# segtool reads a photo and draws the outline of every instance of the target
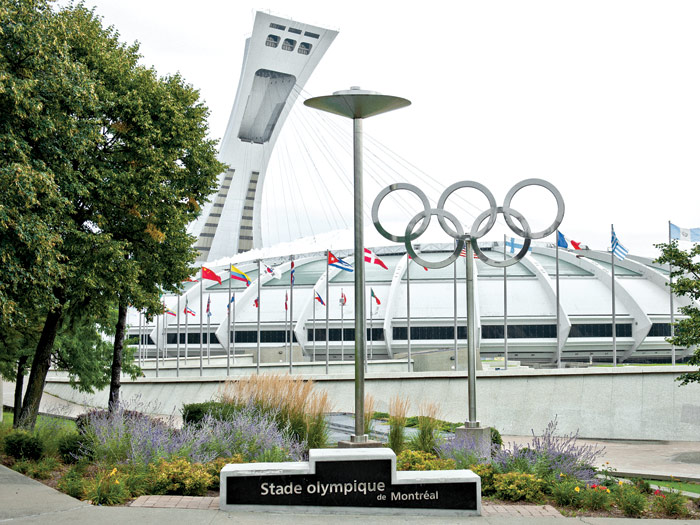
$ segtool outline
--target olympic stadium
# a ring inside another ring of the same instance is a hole
[[[129,312],[129,333],[137,342],[140,360],[161,356],[154,366],[199,367],[199,373],[206,375],[205,363],[220,372],[221,358],[226,357],[227,367],[251,363],[293,367],[294,363],[327,362],[333,366],[352,361],[354,349],[354,273],[327,265],[328,249],[336,258],[352,262],[352,233],[346,224],[329,222],[326,230],[299,239],[291,230],[296,220],[283,212],[313,198],[312,191],[326,192],[330,199],[339,198],[322,182],[307,191],[281,184],[265,186],[266,176],[276,145],[287,120],[304,146],[316,140],[323,151],[331,151],[332,144],[314,136],[313,130],[323,129],[322,136],[330,136],[334,125],[305,107],[310,123],[294,123],[293,116],[305,94],[303,88],[338,32],[257,12],[252,33],[246,42],[242,71],[227,130],[222,141],[220,159],[230,167],[220,175],[218,189],[190,229],[200,254],[198,261],[222,280],[201,279],[200,267],[193,269],[198,281],[183,283],[181,295],[164,296],[165,314],[147,322],[137,311]],[[671,333],[671,312],[689,303],[677,298],[671,302],[667,285],[670,272],[650,259],[629,255],[613,265],[610,252],[585,249],[557,248],[552,238],[533,242],[521,260],[504,270],[475,259],[476,345],[483,361],[505,359],[536,367],[577,366],[615,360],[619,363],[683,361],[691,351],[672,348],[665,340]],[[368,366],[394,366],[415,371],[466,369],[466,260],[462,256],[445,268],[427,269],[408,258],[404,244],[388,242],[376,233],[371,221],[366,221],[366,245],[384,264],[365,263]],[[380,187],[396,182],[410,170],[430,187],[443,189],[439,182],[369,140],[366,147],[377,147],[377,154],[368,157],[367,170],[374,169],[372,178]],[[497,261],[520,251],[523,240],[514,233],[506,239],[478,241],[484,257]],[[425,237],[412,246],[427,260],[445,259],[454,251],[454,245]],[[286,224],[290,235],[264,243],[264,224],[276,220]],[[349,185],[342,162],[332,161],[339,183]],[[264,206],[263,191],[272,192],[276,207]],[[229,277],[231,264],[249,280]],[[401,166],[401,170],[386,167],[391,159]],[[304,219],[312,223],[317,219],[311,214]],[[350,145],[348,136],[337,141]]]

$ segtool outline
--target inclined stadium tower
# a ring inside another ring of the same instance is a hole
[[[219,188],[189,231],[196,237],[200,263],[219,274],[222,284],[209,280],[184,283],[182,295],[164,297],[165,306],[177,315],[164,315],[147,324],[137,312],[129,312],[130,335],[137,336],[139,355],[152,358],[158,352],[167,356],[170,366],[178,354],[201,368],[200,353],[208,345],[208,354],[219,358],[231,351],[241,364],[240,356],[260,355],[260,363],[281,368],[291,358],[296,362],[323,361],[338,362],[354,359],[354,274],[331,267],[326,298],[326,249],[331,248],[335,256],[352,262],[352,232],[335,233],[263,248],[261,220],[262,193],[267,166],[279,133],[306,82],[338,32],[257,12],[251,37],[247,41],[239,86],[219,156],[230,168],[219,177]],[[478,348],[482,359],[503,357],[507,347],[509,359],[540,366],[555,366],[559,354],[563,363],[611,362],[613,353],[612,282],[610,252],[559,249],[559,274],[555,272],[555,245],[535,242],[527,256],[507,270],[507,306],[505,310],[503,270],[475,261]],[[368,355],[371,362],[406,361],[410,347],[414,370],[466,369],[466,306],[464,258],[445,268],[426,271],[415,263],[410,265],[410,340],[406,280],[408,260],[403,245],[380,245],[366,234],[367,243],[388,267],[366,264]],[[674,349],[664,340],[672,333],[667,269],[646,258],[631,256],[615,264],[616,357],[618,362],[670,361],[673,352],[678,362],[691,354],[688,349]],[[452,246],[422,243],[420,252],[444,259]],[[503,242],[479,243],[492,259],[503,258]],[[229,280],[229,263],[248,274],[250,286],[238,280]],[[288,309],[292,260],[296,266],[292,309]],[[232,325],[228,317],[229,288],[235,293],[235,313]],[[258,259],[279,272],[278,279],[264,271],[258,276]],[[674,310],[690,303],[684,298],[674,298]],[[201,302],[211,298],[210,317]],[[324,305],[314,299],[316,291],[323,295]],[[558,314],[556,291],[557,276],[560,289]],[[371,299],[370,289],[381,301],[377,304]],[[186,303],[195,313],[182,313]],[[255,307],[260,283],[260,308]],[[294,341],[289,345],[290,323]],[[329,328],[326,333],[326,308]]]

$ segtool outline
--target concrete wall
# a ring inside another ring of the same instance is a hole
[[[554,417],[558,418],[560,432],[569,433],[578,430],[581,438],[700,441],[700,387],[696,385],[680,387],[674,378],[692,368],[683,366],[668,367],[633,367],[547,370],[520,369],[505,371],[482,371],[477,374],[477,415],[482,424],[494,426],[506,435],[529,435],[532,429],[539,433]],[[464,422],[467,412],[467,375],[461,372],[368,373],[365,391],[376,399],[376,410],[386,411],[390,398],[398,393],[411,401],[410,414],[415,414],[421,401],[432,401],[440,406],[442,419]],[[143,402],[160,402],[159,413],[166,413],[180,409],[183,403],[204,401],[215,397],[223,378],[164,378],[135,381],[122,380],[122,399],[129,399],[139,394]],[[335,411],[354,412],[354,383],[352,374],[331,375],[306,375],[301,377],[315,380],[319,388],[327,389]],[[47,382],[46,391],[64,399],[104,407],[107,401],[107,391],[90,396],[72,390],[65,379],[52,379]]]

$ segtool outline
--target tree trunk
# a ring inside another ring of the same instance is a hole
[[[50,366],[53,346],[63,314],[63,305],[48,313],[33,359],[31,370],[19,420],[17,427],[33,430],[35,425],[40,403],[44,388],[47,374]]]
[[[29,356],[23,355],[18,359],[17,372],[15,384],[14,401],[14,406],[13,413],[14,417],[13,422],[13,427],[17,428],[20,416],[22,405],[22,394],[24,378],[24,373],[28,357]]]
[[[111,378],[108,407],[111,414],[118,406],[120,399],[120,380],[122,369],[123,345],[124,345],[127,309],[127,305],[122,301],[120,301],[114,342],[113,359],[111,369]]]

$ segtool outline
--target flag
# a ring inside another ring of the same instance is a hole
[[[229,271],[230,273],[230,278],[242,281],[246,283],[246,286],[250,286],[251,281],[247,275],[232,264],[231,263]]]
[[[612,227],[611,228],[611,238],[612,252],[618,259],[623,260],[625,259],[629,251],[621,244]]]
[[[380,266],[385,269],[388,269],[384,262],[378,258],[376,254],[370,250],[364,247],[364,261],[379,265]]]
[[[254,300],[254,307],[258,308],[259,306],[259,297]]]
[[[466,257],[466,248],[467,247],[463,248],[460,254],[461,257]],[[478,259],[478,257],[476,253],[473,253],[473,259]]]
[[[216,281],[220,284],[222,283],[221,278],[213,271],[207,268],[202,266],[201,270],[202,274],[202,279],[207,279],[211,280]]]
[[[207,316],[211,318],[212,314],[210,307],[211,299],[211,295],[209,294],[207,303],[206,312]]]
[[[171,310],[171,309],[164,305],[163,304],[164,309],[164,313],[169,315],[176,316],[176,313]]]
[[[344,293],[345,292],[341,292],[340,300],[339,302],[340,306],[345,306],[347,302],[347,299]]]
[[[317,300],[321,305],[325,306],[325,303],[320,295],[316,290],[315,292],[315,300]]]
[[[371,291],[371,298],[375,298],[373,299],[375,300],[377,305],[380,305],[381,303],[381,302],[377,296],[375,294],[372,288]]]
[[[581,243],[572,240],[564,236],[561,232],[557,232],[557,246],[564,248],[569,248],[569,244],[571,244],[572,248],[576,250],[581,250]]]
[[[284,307],[285,305],[285,311],[289,310],[288,309],[288,294],[289,293],[285,292],[285,302]]]
[[[282,275],[280,273],[277,269],[278,268],[272,268],[266,265],[264,265],[265,269],[265,272],[272,276],[275,279],[281,279]]]
[[[681,228],[671,223],[670,228],[671,239],[675,239],[685,241],[696,242],[700,242],[700,228]]]
[[[348,263],[344,261],[339,259],[329,251],[328,254],[328,264],[335,267],[348,272],[353,272],[352,266]]]
[[[198,282],[198,279],[191,277],[189,277],[182,282]]]
[[[233,304],[234,304],[235,298],[235,296],[232,296],[229,302],[229,304],[227,304],[227,311],[231,310],[230,309],[230,305]]]
[[[408,253],[407,256],[408,254],[408,259],[411,260],[412,260],[412,258]],[[428,271],[428,268],[424,266],[422,267],[425,269],[423,270]]]
[[[295,274],[295,265],[294,261],[291,261],[290,279],[290,283],[293,287],[294,284]]]
[[[188,306],[188,300],[186,297],[186,302],[183,314],[189,314],[193,316],[195,316],[196,315],[194,311]]]
[[[516,243],[514,238],[512,236],[510,240],[511,241],[506,241],[506,247],[510,247],[510,253],[513,254],[516,248],[521,249],[519,248],[523,248],[523,246],[524,245]],[[528,251],[532,251],[532,247],[528,248]]]

